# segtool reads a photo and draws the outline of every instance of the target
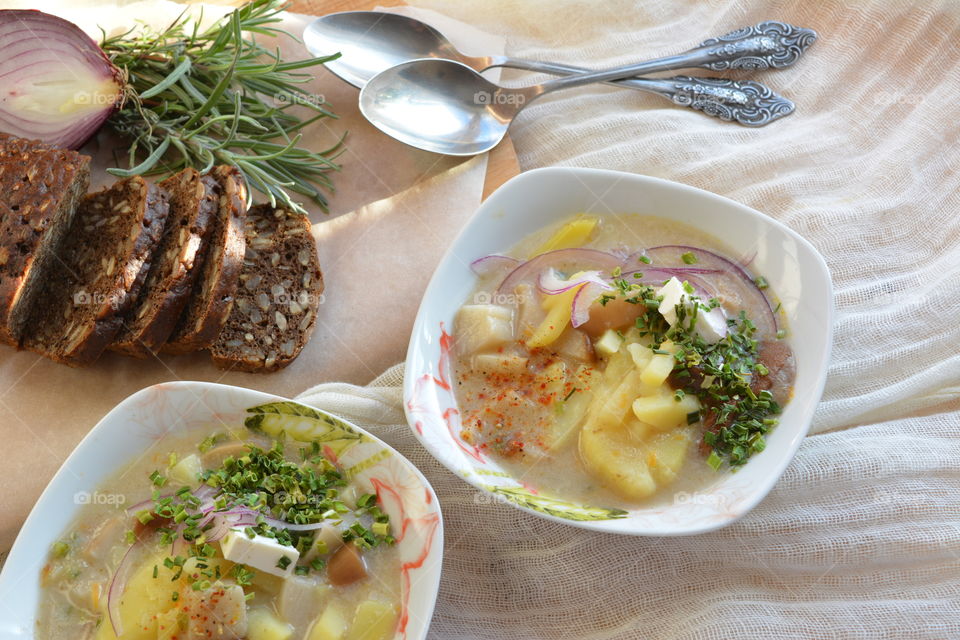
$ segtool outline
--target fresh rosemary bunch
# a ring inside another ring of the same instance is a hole
[[[323,117],[336,117],[323,99],[300,88],[312,75],[298,71],[338,58],[339,54],[288,62],[281,59],[279,48],[274,52],[257,42],[254,34],[296,38],[273,24],[280,22],[283,0],[253,0],[205,30],[182,15],[162,32],[142,28],[103,40],[101,47],[112,62],[125,73],[127,86],[123,106],[110,117],[109,125],[129,142],[129,168],[107,170],[116,176],[170,174],[191,166],[203,172],[216,164],[231,164],[241,171],[250,185],[268,196],[271,202],[303,213],[303,208],[291,199],[291,191],[308,197],[326,210],[326,200],[321,190],[333,191],[328,172],[340,168],[333,160],[341,143],[317,153],[300,147],[301,129]]]

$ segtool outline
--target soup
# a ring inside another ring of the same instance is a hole
[[[682,491],[701,491],[763,450],[783,404],[790,399],[795,367],[780,309],[765,279],[726,256],[720,241],[692,227],[652,216],[612,215],[579,215],[531,235],[505,255],[487,256],[472,263],[480,283],[457,314],[452,333],[456,390],[464,439],[493,455],[515,477],[539,492],[570,500],[628,508],[674,499]]]
[[[36,637],[42,639],[99,640],[188,640],[213,638],[259,640],[383,640],[394,637],[401,590],[401,573],[388,516],[379,509],[377,495],[348,482],[329,447],[323,451],[318,444],[273,439],[264,433],[241,430],[172,438],[170,448],[131,464],[89,496],[77,520],[54,546],[42,573],[43,590]]]

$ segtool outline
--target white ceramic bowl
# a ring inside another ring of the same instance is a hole
[[[80,443],[48,485],[20,531],[0,576],[0,638],[32,638],[40,593],[40,570],[47,559],[50,547],[70,525],[81,506],[110,475],[169,436],[183,434],[221,424],[243,426],[245,419],[260,412],[290,412],[288,434],[300,428],[339,429],[360,433],[360,441],[339,455],[346,468],[367,460],[367,465],[353,477],[365,491],[376,491],[398,534],[397,547],[406,575],[402,577],[401,626],[395,640],[420,640],[426,636],[437,594],[441,570],[443,539],[441,513],[434,491],[419,471],[391,447],[354,425],[319,410],[272,395],[225,385],[194,382],[174,382],[148,387],[124,400],[101,420]]]
[[[430,281],[416,319],[406,362],[404,389],[405,408],[409,424],[425,447],[445,466],[475,487],[542,517],[591,529],[635,535],[676,535],[700,533],[729,524],[752,509],[775,485],[807,432],[824,385],[832,340],[833,295],[831,281],[825,262],[812,245],[781,223],[732,200],[689,186],[635,174],[578,168],[546,168],[523,173],[502,186],[484,202],[447,252]],[[705,491],[670,504],[621,511],[598,505],[583,505],[531,493],[491,458],[460,438],[459,412],[452,389],[449,358],[450,332],[456,312],[477,284],[469,264],[481,256],[506,251],[528,234],[578,212],[652,214],[689,224],[720,238],[738,257],[756,255],[750,268],[765,276],[782,302],[797,363],[794,397],[785,408],[778,426],[767,436],[767,449]]]

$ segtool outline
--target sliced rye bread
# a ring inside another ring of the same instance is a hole
[[[23,329],[41,286],[56,261],[56,254],[71,225],[77,205],[89,186],[90,158],[68,150],[53,149],[41,142],[17,138],[4,134],[0,139],[0,196],[4,201],[0,215],[0,342],[16,346],[22,337]]]
[[[159,187],[149,184],[138,175],[116,183],[111,187],[84,197],[58,256],[58,267],[45,276],[43,286],[29,319],[29,327],[22,341],[24,347],[62,363],[78,366],[95,361],[120,330],[124,316],[135,303],[149,269],[153,253],[159,242],[168,212],[165,194]]]
[[[113,351],[142,358],[158,351],[173,331],[201,270],[198,258],[218,209],[218,197],[213,179],[204,180],[196,170],[187,168],[157,185],[167,193],[170,210],[164,231],[139,298],[124,321],[124,325],[109,348]]]
[[[186,304],[174,330],[161,350],[163,353],[180,354],[208,348],[216,341],[230,313],[233,303],[245,249],[244,222],[246,215],[246,185],[241,175],[234,167],[218,166],[213,168],[207,178],[216,190],[218,201],[218,210],[205,248],[200,275]]]
[[[235,303],[226,325],[211,350],[213,361],[219,368],[252,372],[269,372],[284,368],[298,356],[313,331],[324,286],[315,243],[308,217],[266,205],[258,205],[249,211],[246,224],[247,249]]]

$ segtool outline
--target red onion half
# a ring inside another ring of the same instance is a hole
[[[124,88],[123,73],[112,64],[95,42],[72,22],[37,10],[0,10],[0,131],[28,139],[38,139],[55,147],[78,148],[92,136],[122,102]]]

